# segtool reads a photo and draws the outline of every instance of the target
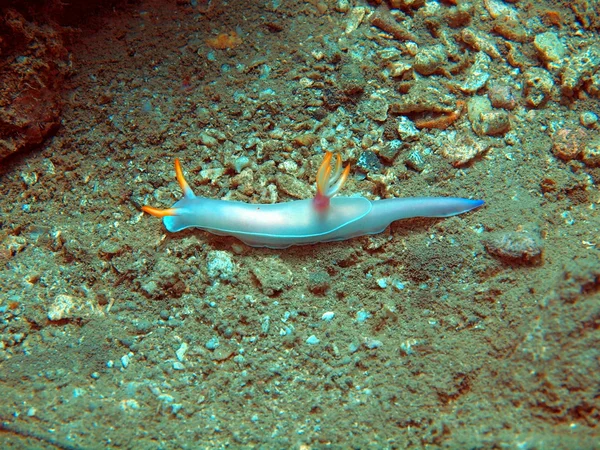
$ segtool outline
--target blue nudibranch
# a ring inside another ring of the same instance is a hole
[[[349,239],[354,237],[383,232],[390,223],[398,220],[416,217],[449,217],[467,212],[483,205],[485,201],[447,197],[429,197],[397,198],[371,201],[363,197],[334,197],[346,180],[350,171],[350,165],[343,169],[340,155],[336,154],[335,164],[332,164],[332,154],[328,151],[317,174],[317,193],[313,199],[293,201],[274,204],[253,204],[196,197],[184,178],[179,159],[175,160],[176,178],[185,196],[166,210],[143,205],[142,211],[163,219],[164,225],[169,232],[176,232],[193,226],[217,235],[234,236],[249,246],[282,249],[291,246]]]

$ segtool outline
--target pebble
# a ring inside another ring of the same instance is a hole
[[[125,354],[127,355],[123,355],[120,360],[123,368],[127,368],[129,364],[130,360],[130,358],[129,354]]]
[[[598,121],[598,117],[596,113],[589,111],[588,111],[581,113],[580,118],[580,120],[581,124],[587,128],[594,128],[596,125]]]
[[[178,360],[178,361],[182,362],[188,349],[188,344],[184,342],[182,342],[178,350],[176,352],[176,356]]]
[[[537,233],[529,232],[505,232],[503,233],[496,233],[490,236],[484,243],[486,250],[493,256],[506,262],[511,263],[533,265],[542,263],[542,256],[544,247],[541,239]]]
[[[320,341],[315,335],[311,335],[308,339],[307,337],[306,343],[310,345],[315,345],[319,344]]]
[[[510,130],[510,125],[509,116],[507,112],[502,110],[495,110],[481,114],[481,126],[483,134],[490,136],[495,136],[504,134]]]
[[[566,65],[561,77],[561,87],[564,94],[569,96],[584,83],[584,81],[597,71],[600,66],[600,44],[595,43],[588,46],[575,55],[569,58],[569,64]]]
[[[393,139],[395,140],[387,141],[378,153],[380,157],[389,163],[393,162],[397,156],[403,145],[402,141],[398,139]]]
[[[321,319],[325,321],[330,321],[334,318],[335,314],[335,313],[331,311],[327,311],[329,312],[325,312],[322,316]]]
[[[356,314],[356,318],[357,322],[361,323],[366,321],[367,319],[371,317],[371,315],[369,312],[365,311],[358,311]]]
[[[363,151],[359,157],[357,163],[357,167],[361,169],[365,172],[378,172],[381,168],[381,163],[375,153],[371,151]]]
[[[567,161],[579,158],[583,151],[588,137],[585,129],[580,127],[575,128],[562,128],[556,131],[552,137],[552,150],[554,155],[559,158]]]
[[[582,155],[582,159],[585,164],[590,167],[600,167],[600,138],[595,138],[586,144],[583,150]]]
[[[359,114],[363,114],[372,120],[378,122],[383,122],[387,119],[388,115],[389,104],[384,96],[376,93],[375,93],[370,96],[368,100],[361,102],[358,109]]]
[[[554,80],[552,75],[546,70],[538,67],[534,67],[524,72],[525,83],[524,86],[524,90],[526,102],[531,106],[535,107],[539,106],[550,97],[551,94],[554,87]]]
[[[534,46],[541,58],[548,62],[558,63],[562,62],[566,52],[565,48],[555,32],[545,32],[535,36],[534,41]]]
[[[458,86],[462,91],[469,94],[473,94],[485,85],[491,75],[487,70],[491,64],[491,58],[486,54],[480,51],[476,56],[475,62],[469,69],[466,74],[466,79]]]
[[[499,83],[493,83],[489,85],[488,93],[488,97],[493,107],[497,108],[501,108],[509,110],[513,110],[516,106],[516,100],[513,92],[511,87],[505,84]]]
[[[374,349],[379,348],[383,345],[382,341],[370,338],[365,338],[364,342],[363,342],[366,348],[367,347],[369,349]]]
[[[420,50],[415,57],[414,64],[414,68],[419,74],[427,76],[428,75],[432,75],[443,67],[447,60],[446,50],[444,46],[440,44],[432,46],[426,47]]]
[[[209,251],[207,257],[207,275],[212,279],[231,280],[236,272],[236,267],[233,261],[232,256],[229,252],[218,250]]]
[[[209,350],[215,350],[219,345],[219,339],[216,337],[212,337],[210,340],[205,343],[205,347]]]
[[[397,120],[397,131],[399,136],[403,141],[408,142],[417,140],[419,136],[420,132],[416,127],[413,121],[404,116],[399,116]]]
[[[491,136],[505,133],[510,129],[510,125],[508,113],[503,110],[493,110],[490,100],[486,97],[482,96],[475,96],[468,103],[468,117],[473,130],[477,135],[482,136],[486,135]]]

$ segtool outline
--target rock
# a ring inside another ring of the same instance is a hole
[[[485,113],[481,113],[481,125],[483,134],[490,136],[502,135],[509,131],[510,127],[509,115],[506,111],[500,110],[495,110]]]
[[[485,85],[491,74],[487,70],[491,64],[491,58],[486,54],[482,52],[479,52],[473,65],[469,69],[466,74],[466,77],[464,81],[458,85],[462,91],[469,94],[473,94]]]
[[[442,44],[432,46],[423,48],[416,55],[413,67],[416,71],[422,75],[431,75],[440,70],[447,61],[446,49]]]
[[[501,108],[509,110],[513,110],[516,106],[517,103],[513,92],[511,87],[505,84],[499,83],[491,83],[488,90],[488,97],[493,107],[497,108]]]
[[[591,77],[600,67],[600,44],[595,43],[588,46],[569,59],[569,64],[566,66],[561,78],[561,88],[564,95],[572,96],[575,90],[579,89],[583,83]]]
[[[566,52],[563,44],[554,32],[545,32],[535,36],[534,41],[534,46],[540,56],[544,61],[552,63],[559,63],[557,66],[561,65]]]
[[[591,111],[586,111],[581,113],[580,118],[580,122],[584,127],[592,129],[596,126],[598,122],[598,118],[597,114]]]
[[[530,106],[537,107],[539,106],[550,98],[554,87],[554,80],[551,74],[545,69],[535,67],[528,70],[524,73],[525,81],[524,89],[526,101]]]
[[[265,259],[251,269],[259,284],[264,294],[270,296],[282,291],[286,288],[292,286],[293,280],[293,275],[289,267],[278,258],[274,257],[270,257]]]
[[[65,319],[76,320],[89,318],[93,314],[97,314],[100,312],[93,308],[91,303],[82,298],[63,294],[57,294],[54,298],[47,311],[47,316],[50,321],[59,321]]]
[[[584,148],[582,153],[581,158],[586,165],[592,167],[600,167],[600,138],[596,137],[596,138],[587,143]]]
[[[389,104],[385,97],[379,94],[375,93],[370,95],[369,99],[364,100],[359,104],[358,111],[359,114],[363,114],[373,121],[379,122],[383,122],[387,119]]]
[[[64,81],[71,71],[70,59],[57,25],[47,23],[40,25],[34,21],[30,21],[14,9],[5,9],[0,24],[2,28],[2,57],[3,65],[0,71],[0,105],[0,160],[16,152],[32,148],[42,143],[59,128],[63,103],[61,96]]]
[[[442,156],[449,160],[454,167],[460,167],[469,163],[478,156],[484,153],[488,147],[481,142],[473,142],[471,143],[463,142],[457,143],[449,143],[442,148]]]
[[[372,172],[378,172],[381,168],[381,163],[375,153],[371,151],[362,152],[357,161],[357,168],[358,168],[367,173]]]
[[[237,268],[230,253],[225,251],[213,250],[215,251],[209,251],[207,255],[207,273],[210,278],[215,281],[218,279],[226,281],[231,281],[237,271]]]
[[[415,126],[413,121],[404,116],[399,116],[397,120],[397,129],[399,137],[405,142],[409,142],[417,140],[419,136],[420,132]]]
[[[521,232],[505,232],[503,233],[496,233],[489,237],[484,244],[487,251],[493,256],[509,263],[536,265],[542,263],[543,245],[541,239],[537,233]]]
[[[559,158],[567,161],[579,158],[583,152],[585,144],[588,139],[588,135],[585,129],[581,127],[575,128],[562,128],[556,131],[552,137],[552,150],[554,155]]]

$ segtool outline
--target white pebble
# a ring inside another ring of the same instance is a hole
[[[319,344],[320,340],[314,335],[312,335],[306,340],[307,344],[311,345],[315,345]]]
[[[335,313],[331,311],[327,311],[329,312],[325,312],[322,316],[321,319],[325,321],[330,321],[334,318],[335,314]]]
[[[179,348],[176,352],[176,356],[179,362],[183,362],[185,355],[188,349],[188,344],[184,342],[182,342]]]

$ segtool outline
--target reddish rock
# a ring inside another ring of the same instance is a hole
[[[69,57],[58,31],[48,25],[40,25],[28,21],[16,10],[6,9],[0,18],[0,52],[7,63],[0,68],[0,151],[0,160],[15,152],[33,147],[42,143],[46,138],[54,133],[59,126],[62,103],[60,96],[63,81],[70,70]]]
[[[560,128],[553,136],[553,145],[552,150],[555,156],[564,160],[570,160],[579,158],[583,150],[588,139],[588,134],[585,129],[578,127],[576,128]]]

